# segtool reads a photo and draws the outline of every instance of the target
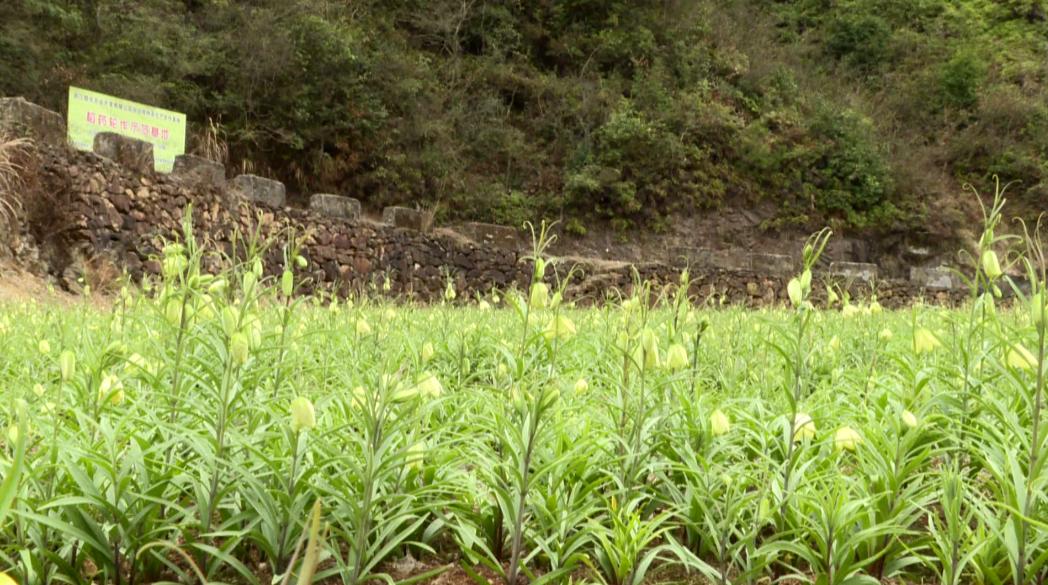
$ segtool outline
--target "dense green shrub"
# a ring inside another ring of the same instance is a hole
[[[830,22],[828,29],[826,48],[829,54],[854,66],[864,69],[872,69],[878,67],[888,59],[892,30],[884,19],[870,14],[843,13]]]
[[[60,110],[71,83],[188,113],[193,144],[212,119],[229,143],[230,165],[284,179],[295,197],[322,190],[356,196],[372,207],[400,204],[434,207],[446,219],[474,219],[515,223],[544,216],[576,221],[572,225],[658,228],[674,213],[765,200],[778,202],[783,218],[885,227],[924,199],[947,196],[965,181],[984,182],[996,171],[1039,194],[1045,183],[1048,90],[1043,65],[1048,59],[1044,0],[787,0],[771,3],[748,0],[567,0],[558,2],[483,0],[253,0],[247,3],[218,0],[11,0],[0,2],[0,95],[19,95]]]
[[[940,86],[944,105],[952,107],[967,108],[974,106],[979,98],[979,89],[983,82],[986,72],[986,65],[977,55],[970,51],[964,50],[959,52],[947,62],[943,66],[940,72]]]
[[[871,120],[852,110],[836,111],[824,109],[813,115],[811,129],[818,140],[818,146],[813,153],[812,166],[815,175],[809,182],[817,187],[816,207],[823,211],[854,213],[874,210],[886,202],[892,191],[892,173],[883,151],[876,143],[873,124]]]

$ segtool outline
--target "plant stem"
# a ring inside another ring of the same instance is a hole
[[[523,519],[526,507],[526,502],[529,489],[531,460],[538,430],[541,405],[538,405],[529,422],[526,448],[522,464],[521,475],[522,479],[519,488],[516,517],[512,528],[511,559],[506,581],[508,585],[516,585],[519,570],[518,566],[522,555]]]
[[[1029,520],[1032,507],[1031,503],[1034,498],[1034,481],[1036,477],[1036,467],[1039,461],[1040,441],[1040,422],[1042,406],[1042,397],[1044,381],[1045,337],[1045,327],[1043,323],[1038,325],[1038,349],[1037,372],[1032,419],[1031,441],[1026,478],[1026,491],[1020,523],[1020,531],[1015,572],[1015,584],[1019,585],[1024,582],[1026,559],[1027,536],[1029,529]]]

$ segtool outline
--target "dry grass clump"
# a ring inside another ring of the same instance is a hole
[[[22,173],[25,168],[26,161],[32,150],[32,142],[24,138],[11,138],[5,135],[0,135],[0,219],[8,223],[12,222],[22,210],[22,204],[20,193],[23,184]]]

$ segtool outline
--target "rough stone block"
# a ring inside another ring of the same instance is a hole
[[[0,131],[27,138],[43,143],[59,146],[66,144],[66,128],[64,120],[60,114],[32,103],[20,97],[0,98]]]
[[[223,164],[195,155],[184,154],[176,157],[171,175],[177,178],[186,184],[201,187],[210,187],[223,188],[226,184],[226,170]]]
[[[361,203],[358,199],[332,194],[319,193],[311,196],[310,201],[310,208],[320,214],[326,216],[353,220],[359,217],[361,213]]]
[[[148,174],[154,172],[154,153],[152,143],[110,132],[103,132],[95,135],[93,145],[93,152],[99,155],[112,160],[122,166],[137,173]]]
[[[792,257],[787,255],[766,253],[752,253],[749,258],[750,260],[750,269],[758,273],[773,275],[787,275],[795,271],[795,265]]]
[[[391,207],[386,207],[383,212],[383,222],[394,227],[423,231],[426,226],[425,215],[422,211],[404,207],[393,206]]]
[[[911,267],[910,272],[910,281],[915,285],[930,290],[949,290],[954,288],[957,284],[954,274],[947,268],[943,266],[929,268],[927,267]]]
[[[874,280],[878,277],[878,266],[870,263],[850,262],[841,262],[831,262],[829,270],[832,275],[839,276],[852,280],[857,280],[865,282],[870,282]]]
[[[517,230],[511,227],[494,224],[483,223],[479,222],[469,222],[461,225],[460,230],[463,234],[477,242],[493,245],[501,248],[514,250],[519,247],[519,235]]]
[[[246,174],[235,177],[232,182],[233,188],[249,200],[257,203],[261,203],[273,207],[284,207],[286,200],[286,189],[284,184],[278,181],[261,177],[254,175]]]

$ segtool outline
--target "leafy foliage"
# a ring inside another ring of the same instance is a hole
[[[874,0],[758,2],[754,0],[603,1],[391,0],[340,1],[106,0],[11,0],[0,5],[0,93],[21,95],[60,110],[69,83],[185,111],[193,123],[194,140],[202,151],[212,122],[229,145],[232,165],[275,175],[300,192],[339,191],[375,206],[397,203],[438,207],[445,216],[515,223],[544,216],[570,220],[580,234],[589,222],[609,222],[618,228],[659,227],[673,213],[772,200],[787,217],[808,223],[879,227],[920,222],[930,202],[947,196],[963,182],[984,183],[995,173],[1022,183],[1021,200],[1032,210],[1048,190],[1048,103],[1044,69],[1048,25],[1044,0]]]
[[[680,288],[655,294],[642,282],[631,296],[583,310],[563,301],[570,274],[550,291],[549,229],[543,224],[528,260],[534,271],[528,290],[497,291],[458,307],[452,283],[439,306],[397,305],[373,292],[348,299],[294,296],[308,268],[292,232],[271,243],[238,238],[235,257],[199,246],[187,211],[181,240],[162,247],[162,278],[102,302],[53,306],[34,301],[0,305],[0,382],[8,398],[0,407],[0,569],[18,582],[222,583],[423,582],[454,568],[483,583],[544,585],[580,578],[609,585],[679,582],[683,571],[722,585],[782,578],[820,585],[897,582],[1034,583],[1048,563],[1048,449],[1044,417],[1048,344],[1044,246],[1037,231],[1020,238],[1000,235],[1003,201],[998,192],[963,275],[972,296],[961,309],[883,310],[874,298],[815,307],[813,273],[832,233],[820,230],[805,245],[801,272],[786,285],[791,306],[750,312],[694,302],[683,274]],[[271,250],[284,259],[278,277],[266,276],[259,259]],[[997,307],[1003,286],[1016,292],[1013,309]],[[1031,288],[1024,292],[1004,272],[1022,270]],[[224,267],[218,275],[201,270],[211,264]]]

